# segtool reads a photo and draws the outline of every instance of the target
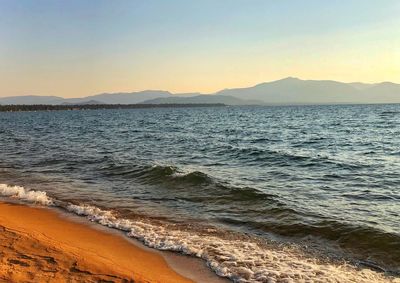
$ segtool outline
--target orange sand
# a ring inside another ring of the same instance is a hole
[[[0,281],[13,282],[146,282],[193,282],[177,273],[169,267],[163,257],[153,252],[145,250],[132,244],[121,236],[99,230],[63,217],[58,213],[49,209],[39,208],[7,203],[0,203]]]

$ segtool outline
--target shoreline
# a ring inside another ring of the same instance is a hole
[[[27,104],[28,105],[10,104],[0,105],[0,112],[25,112],[48,111],[65,111],[88,110],[97,110],[120,109],[143,109],[166,108],[184,108],[219,107],[226,107],[227,105],[220,103],[179,103],[151,104],[142,104],[137,104],[68,104],[64,105],[38,104],[33,105]]]
[[[67,215],[54,209],[43,207],[37,207],[9,202],[0,201],[0,246],[1,260],[0,281],[25,281],[36,280],[48,282],[56,282],[60,280],[95,282],[104,280],[112,282],[193,282],[207,280],[207,282],[227,282],[210,271],[204,264],[186,257],[174,254],[165,254],[140,245],[131,240],[125,238],[122,234],[93,223],[87,223],[73,216]]]
[[[213,258],[200,257],[192,252],[190,256],[179,253],[179,249],[163,248],[164,235],[162,225],[151,225],[151,238],[145,238],[144,245],[140,233],[131,238],[131,233],[138,233],[142,226],[136,226],[127,220],[115,218],[107,212],[91,206],[56,206],[53,199],[49,198],[41,191],[26,191],[21,187],[8,187],[4,194],[9,197],[0,201],[0,260],[1,264],[0,281],[13,282],[30,282],[34,279],[40,282],[82,282],[133,282],[159,282],[202,282],[215,283],[239,280],[245,282],[263,282],[270,279],[274,282],[283,282],[300,279],[308,281],[357,282],[400,282],[398,277],[346,262],[330,262],[312,254],[305,253],[295,248],[266,245],[259,246],[259,242],[241,242],[234,239],[219,243],[220,238],[204,237],[206,241],[199,247],[207,252],[211,248],[234,259],[243,265],[227,266],[225,260],[221,263],[224,273],[220,273],[221,269],[215,268]],[[263,261],[257,261],[257,269],[244,268],[248,262],[255,261],[262,257]],[[148,241],[157,239],[161,237],[161,246],[155,245]],[[188,233],[183,233],[179,239],[192,239]],[[196,242],[189,242],[189,247],[196,247]],[[251,251],[257,252],[256,256],[252,256]],[[220,274],[227,277],[219,277],[215,274]],[[37,206],[38,202],[45,206]],[[17,278],[11,277],[17,273]],[[14,247],[17,241],[19,246]]]

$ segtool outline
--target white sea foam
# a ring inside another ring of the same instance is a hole
[[[296,249],[292,249],[287,247],[263,246],[254,241],[232,237],[222,237],[208,233],[195,233],[185,230],[173,229],[173,227],[156,224],[142,220],[138,221],[117,218],[111,211],[106,211],[93,206],[85,205],[77,205],[69,204],[66,210],[88,218],[93,221],[109,227],[126,231],[129,237],[133,237],[141,241],[146,245],[157,249],[175,251],[201,258],[207,261],[208,265],[220,276],[228,277],[235,282],[356,282],[393,282],[400,283],[399,279],[390,278],[369,269],[358,269],[352,265],[323,263],[314,258],[305,256]]]
[[[117,218],[112,211],[105,210],[89,205],[83,205],[67,204],[65,207],[68,211],[87,218],[92,221],[108,227],[119,229],[126,232],[127,236],[135,238],[141,241],[147,246],[161,250],[175,251],[204,259],[210,267],[219,275],[229,278],[235,282],[339,282],[358,282],[362,283],[379,282],[391,282],[400,283],[400,279],[390,278],[369,269],[358,269],[351,265],[326,263],[320,262],[315,258],[303,254],[298,250],[285,246],[263,245],[248,238],[231,236],[225,233],[225,238],[218,234],[213,234],[212,229],[204,232],[177,229],[172,225],[163,225],[144,220],[133,220]],[[11,186],[4,184],[0,184],[0,196],[13,198],[43,205],[53,205],[54,201],[43,191],[28,190],[19,186]]]
[[[12,186],[5,184],[0,184],[0,196],[6,197],[13,198],[29,202],[44,205],[51,205],[53,204],[53,200],[49,197],[48,197],[46,193],[47,192],[24,189],[26,188],[19,186]]]

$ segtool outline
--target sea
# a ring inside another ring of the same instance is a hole
[[[0,196],[5,199],[52,207],[84,217],[101,225],[120,230],[151,248],[172,251],[203,259],[214,272],[235,282],[379,282],[399,280],[400,274],[400,104],[381,105],[246,106],[206,107],[18,112],[0,112]]]

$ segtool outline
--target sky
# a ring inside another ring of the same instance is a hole
[[[305,79],[328,79],[346,82],[373,82],[390,81],[400,83],[400,1],[396,0],[238,0],[125,0],[70,0],[66,1],[48,0],[0,0],[0,97],[19,95],[53,95],[65,97],[79,97],[106,92],[128,92],[148,89],[165,90],[173,92],[196,92],[211,93],[226,88],[245,87],[290,76]]]

